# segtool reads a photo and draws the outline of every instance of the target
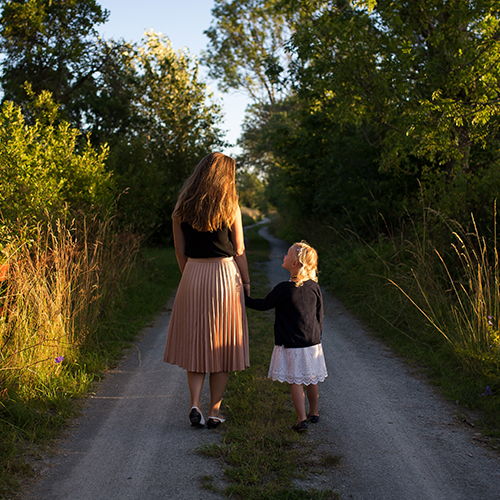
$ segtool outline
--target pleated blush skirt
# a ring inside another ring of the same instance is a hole
[[[221,258],[219,259],[188,259],[176,295],[168,329],[164,358],[165,362],[177,365],[189,371],[195,372],[212,373],[244,370],[249,364],[248,327],[245,306],[243,285],[239,270],[233,258]]]

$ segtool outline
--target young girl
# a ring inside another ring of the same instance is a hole
[[[289,281],[280,283],[263,299],[254,299],[246,296],[245,300],[248,307],[259,310],[267,310],[275,308],[275,320],[274,327],[275,345],[272,356],[268,377],[281,382],[289,382],[291,389],[291,393],[298,420],[293,429],[300,432],[308,429],[305,406],[304,385],[309,403],[309,421],[316,424],[319,420],[318,403],[319,397],[318,382],[323,382],[327,376],[327,372],[321,342],[323,315],[323,304],[321,291],[317,281],[317,265],[318,259],[316,250],[304,242],[292,244],[285,256],[282,266],[289,271],[291,276]]]

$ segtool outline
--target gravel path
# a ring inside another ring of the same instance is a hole
[[[474,431],[457,422],[454,415],[456,408],[442,400],[436,392],[378,341],[369,335],[360,323],[335,299],[326,295],[323,343],[329,376],[320,386],[320,423],[311,428],[306,439],[320,441],[320,451],[342,456],[341,467],[306,482],[303,486],[337,488],[342,499],[377,500],[500,500],[500,458],[474,442]],[[190,428],[187,418],[189,400],[185,371],[162,362],[162,357],[169,314],[167,309],[145,332],[126,358],[116,369],[109,372],[86,403],[83,413],[60,442],[57,456],[48,455],[32,463],[41,478],[25,490],[24,500],[124,500],[189,499],[209,500],[221,497],[200,487],[201,476],[212,475],[217,485],[223,478],[217,460],[202,457],[194,450],[199,446],[219,441],[221,434],[217,431]],[[259,231],[272,242],[272,257],[268,267],[271,286],[289,277],[280,265],[288,246],[268,234],[265,227]],[[204,401],[208,405],[208,393],[204,388]]]

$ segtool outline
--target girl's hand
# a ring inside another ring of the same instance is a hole
[[[250,283],[246,284],[243,285],[243,286],[245,294],[250,297]]]

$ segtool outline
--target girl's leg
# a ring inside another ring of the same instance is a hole
[[[306,387],[306,391],[309,404],[309,414],[312,416],[319,416],[318,406],[319,400],[319,391],[318,384],[311,384]]]
[[[218,372],[214,373],[210,373],[210,402],[209,417],[218,417],[221,403],[224,393],[228,379],[229,373],[227,372]]]
[[[197,372],[192,372],[188,371],[187,374],[188,382],[191,398],[191,407],[198,407],[201,411],[201,393],[205,377],[205,373]]]
[[[297,414],[298,422],[302,422],[302,421],[306,420],[305,401],[305,397],[303,388],[302,384],[290,384],[291,390],[292,400]]]

